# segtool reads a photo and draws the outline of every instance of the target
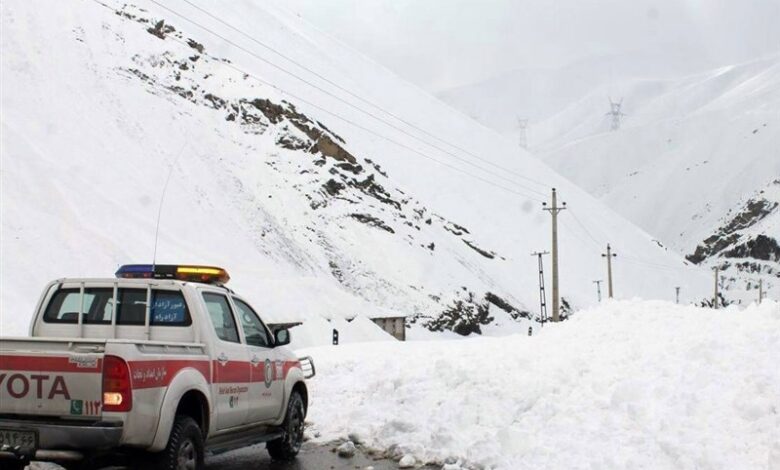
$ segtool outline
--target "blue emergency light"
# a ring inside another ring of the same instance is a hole
[[[220,285],[227,283],[230,278],[226,270],[218,267],[193,265],[160,265],[135,264],[131,265],[123,265],[117,270],[115,274],[117,278],[150,279],[172,279],[190,282],[195,282]]]

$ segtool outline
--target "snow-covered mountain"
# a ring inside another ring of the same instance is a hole
[[[748,258],[756,261],[743,269],[749,276],[760,271],[776,279],[778,267],[776,252],[753,252],[745,247],[759,239],[776,246],[780,238],[776,220],[780,215],[776,202],[776,180],[780,179],[780,55],[675,80],[634,80],[622,83],[623,111],[622,128],[616,132],[609,132],[609,118],[600,112],[606,99],[604,89],[592,93],[538,126],[535,131],[546,142],[539,153],[551,165],[663,242],[699,263],[714,257]],[[714,264],[735,266],[736,260],[726,264],[714,259]],[[743,286],[752,282],[746,278],[736,283]]]
[[[734,290],[754,289],[758,272],[768,275],[766,282],[776,284],[771,273],[778,273],[777,261],[766,252],[780,237],[771,222],[779,211],[772,203],[760,219],[751,219],[749,234],[743,223],[733,222],[752,212],[765,193],[772,200],[773,182],[780,178],[780,55],[773,55],[737,65],[690,74],[681,53],[668,59],[638,55],[603,58],[598,57],[556,70],[518,72],[441,94],[442,98],[478,120],[516,140],[519,133],[516,117],[530,117],[527,140],[531,150],[555,169],[678,252],[699,263],[726,269],[725,282],[736,299],[754,299],[753,293],[738,295]],[[622,102],[620,132],[611,132],[610,101]],[[727,262],[718,259],[738,252],[747,258]],[[752,256],[754,249],[744,249],[747,243],[760,246],[761,257]]]
[[[771,291],[776,295],[776,289],[780,284],[777,280],[780,276],[780,215],[780,179],[776,179],[738,204],[719,220],[711,235],[701,241],[687,258],[692,262],[718,268],[722,271],[721,281],[728,290],[731,298],[750,301],[762,296]]]
[[[666,79],[687,74],[702,66],[703,57],[691,62],[691,52],[681,48],[675,56],[639,52],[590,57],[559,68],[518,69],[498,75],[486,80],[438,92],[437,96],[474,119],[510,138],[517,138],[519,133],[518,118],[527,120],[530,128],[528,142],[532,149],[539,146],[547,136],[537,132],[538,124],[554,116],[596,90],[615,96],[619,94],[619,85],[627,80],[648,77]],[[608,101],[604,97],[598,104],[599,110],[608,111]]]
[[[19,0],[2,2],[2,260],[0,320],[3,334],[23,333],[43,283],[61,276],[110,276],[122,262],[151,262],[159,204],[171,168],[171,177],[162,208],[157,263],[207,263],[226,267],[233,277],[231,283],[273,320],[298,320],[313,316],[342,317],[398,312],[429,328],[504,333],[526,328],[519,322],[538,310],[538,272],[531,251],[549,248],[550,221],[541,204],[555,186],[569,207],[561,216],[561,281],[563,298],[574,308],[596,302],[592,280],[605,277],[600,251],[609,241],[627,262],[616,266],[616,291],[622,297],[672,298],[674,286],[684,286],[685,300],[697,301],[709,294],[708,276],[676,254],[663,249],[647,234],[494,131],[486,129],[369,60],[321,34],[272,3],[236,2],[141,1],[134,3],[93,0],[53,2]]]

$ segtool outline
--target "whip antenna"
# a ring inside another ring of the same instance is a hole
[[[186,139],[180,150],[171,164],[168,173],[162,192],[158,209],[156,224],[153,256],[152,269],[154,270],[156,263],[156,257],[158,242],[159,230],[162,211],[165,197],[169,183],[176,165],[187,145],[187,141]]]

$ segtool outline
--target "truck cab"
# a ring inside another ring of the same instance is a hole
[[[286,329],[273,334],[247,300],[225,286],[230,277],[224,269],[206,266],[162,265],[128,265],[118,269],[116,278],[55,280],[45,287],[31,323],[29,338],[0,338],[0,466],[22,468],[30,460],[49,460],[72,467],[85,467],[118,459],[140,459],[156,468],[201,468],[205,452],[217,452],[265,441],[271,457],[288,460],[294,458],[300,447],[309,397],[305,380],[315,372],[310,358],[299,359],[286,347],[291,337]]]

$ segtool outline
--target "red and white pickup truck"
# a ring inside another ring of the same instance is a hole
[[[54,461],[70,469],[112,464],[116,459],[158,469],[197,469],[203,466],[204,455],[265,441],[272,459],[293,459],[300,449],[309,398],[305,379],[315,374],[311,358],[299,359],[285,346],[290,338],[288,330],[271,331],[247,302],[224,285],[229,278],[223,269],[203,266],[151,265],[127,265],[117,270],[117,278],[55,280],[45,287],[30,327],[29,338],[0,338],[0,468],[21,469],[31,460]]]

